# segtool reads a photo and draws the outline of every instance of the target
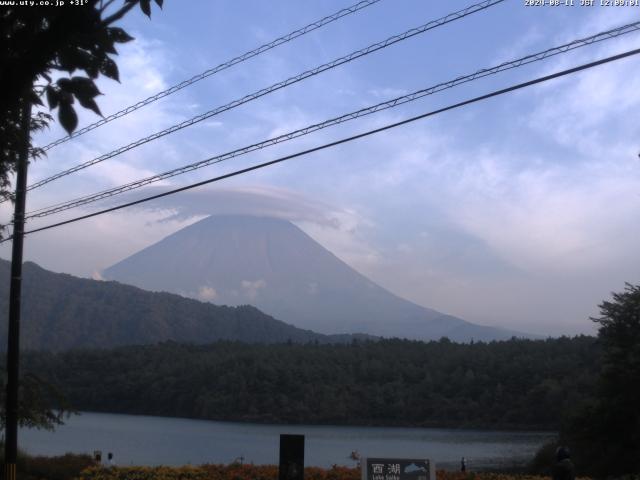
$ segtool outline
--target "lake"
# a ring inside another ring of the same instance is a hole
[[[86,453],[101,450],[105,459],[107,452],[112,452],[117,465],[173,465],[213,463],[230,463],[242,456],[245,463],[266,464],[278,464],[279,435],[283,433],[305,434],[305,462],[306,466],[356,465],[348,457],[355,449],[363,456],[429,458],[436,462],[438,468],[456,469],[462,456],[466,457],[469,469],[479,469],[520,464],[529,460],[540,446],[555,435],[551,432],[509,432],[505,431],[370,427],[286,425],[269,425],[112,414],[84,413],[72,417],[53,432],[21,429],[19,436],[20,448],[32,454],[59,455],[67,452]]]

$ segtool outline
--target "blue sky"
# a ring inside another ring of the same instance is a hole
[[[210,213],[258,213],[287,217],[353,267],[395,293],[416,302],[479,323],[553,335],[595,331],[588,317],[597,314],[597,304],[628,282],[640,283],[640,158],[640,124],[636,121],[640,105],[640,59],[632,58],[447,113],[365,139],[132,210],[104,216],[28,237],[24,255],[52,270],[88,277],[168,234]],[[523,0],[509,1],[395,45],[225,113],[30,193],[28,210],[135,180],[522,56],[640,19],[639,7],[526,7]],[[301,72],[471,4],[456,0],[383,0],[377,4],[208,79],[50,151],[49,157],[32,165],[30,179],[35,181]],[[154,10],[151,22],[136,10],[122,24],[137,40],[120,48],[121,84],[102,80],[99,103],[104,114],[112,113],[173,84],[351,4],[347,1],[167,1],[163,11]],[[630,35],[481,80],[214,167],[203,169],[150,188],[140,194],[189,183],[396,121],[537,76],[640,46],[640,33]],[[33,227],[92,210],[88,208],[34,222]],[[56,125],[37,140],[43,144],[63,135]],[[81,126],[97,119],[90,111],[81,113]],[[0,251],[8,259],[6,244]]]

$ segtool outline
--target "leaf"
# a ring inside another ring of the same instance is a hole
[[[163,0],[155,0],[156,4],[161,8],[163,7]]]
[[[30,127],[33,132],[40,131],[48,127],[50,122],[53,118],[51,115],[42,111],[38,111],[35,115],[32,116],[31,121]]]
[[[94,79],[98,77],[99,73],[99,69],[98,62],[96,61],[92,61],[85,69],[86,73],[88,74],[90,78]]]
[[[30,96],[29,94],[30,101],[34,104],[41,106],[45,106],[44,105],[40,97],[35,91],[31,91]]]
[[[76,76],[71,78],[71,84],[73,93],[79,98],[81,97],[88,98],[93,98],[101,94],[94,82],[90,79],[85,77],[80,77]]]
[[[72,73],[76,69],[76,65],[77,61],[74,57],[73,49],[69,48],[63,48],[58,54],[58,61],[60,65],[60,69],[67,72]]]
[[[53,86],[49,85],[45,89],[47,101],[50,109],[54,109],[58,106],[59,102],[59,93]]]
[[[140,0],[140,7],[144,14],[148,16],[150,18],[151,15],[151,11],[150,0]]]
[[[115,47],[114,48],[114,43],[112,40],[108,40],[108,41],[102,44],[102,49],[103,47],[104,51],[108,53],[117,55],[118,53]]]
[[[121,28],[117,27],[108,27],[108,33],[109,37],[115,42],[120,43],[126,43],[135,39],[131,37],[126,31]]]
[[[74,97],[72,93],[67,91],[61,90],[58,93],[59,98],[59,102],[60,104],[65,103],[73,104],[74,102]]]
[[[103,116],[97,104],[93,98],[88,98],[78,97],[78,100],[81,105],[85,108],[92,110],[94,112],[98,115]]]
[[[56,83],[62,91],[67,92],[72,92],[72,88],[71,81],[69,78],[59,78]]]
[[[74,77],[71,79],[72,89],[73,93],[83,107],[87,108],[102,116],[102,115],[98,106],[94,100],[95,97],[101,94],[94,82],[90,79],[85,77]]]
[[[77,114],[70,103],[65,102],[60,104],[58,116],[60,123],[69,135],[74,131],[77,126],[78,122]]]
[[[91,50],[94,56],[97,55],[101,58],[104,56],[104,52],[111,53],[116,53],[114,45],[114,40],[111,36],[109,32],[109,27],[104,26],[100,25],[97,30],[93,36],[93,44]]]
[[[107,77],[115,80],[119,82],[119,73],[118,68],[116,64],[113,60],[109,58],[105,58],[100,66],[100,72]]]
[[[70,72],[79,69],[86,70],[88,66],[96,61],[92,53],[86,49],[78,47],[69,47],[60,52],[60,57],[64,62],[65,69]]]

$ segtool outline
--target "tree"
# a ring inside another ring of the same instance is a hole
[[[65,417],[76,412],[70,406],[65,396],[54,386],[31,373],[27,373],[21,378],[20,387],[20,397],[18,423],[22,427],[52,430],[58,425],[62,424]],[[5,402],[4,389],[0,389],[0,430],[5,428],[5,415],[4,408]]]
[[[2,412],[2,418],[6,423],[8,464],[15,464],[17,424],[50,428],[62,420],[61,414],[50,410],[49,399],[39,392],[53,393],[33,377],[26,377],[22,387],[18,389],[18,364],[19,308],[14,310],[14,306],[19,304],[19,290],[22,258],[22,229],[24,210],[24,185],[26,181],[26,158],[36,158],[44,153],[32,145],[31,138],[33,132],[47,126],[52,117],[44,111],[31,115],[31,105],[45,106],[42,97],[46,98],[50,110],[57,110],[59,122],[70,135],[76,129],[78,120],[74,105],[76,99],[81,106],[102,115],[95,99],[100,93],[94,81],[101,75],[119,81],[118,67],[112,57],[118,53],[114,45],[134,39],[115,24],[137,5],[150,17],[151,13],[151,0],[124,0],[120,7],[114,5],[117,0],[83,0],[82,5],[31,6],[17,4],[5,7],[0,14],[0,197],[10,198],[10,175],[20,165],[18,177],[22,181],[20,201],[16,202],[15,225],[19,249],[14,238],[14,256],[12,263],[19,266],[12,270],[12,290],[18,293],[10,299],[9,344],[7,365],[7,412]],[[62,74],[55,82],[52,77],[54,71]],[[162,0],[155,0],[158,6],[162,7]],[[22,401],[17,400],[22,393]]]
[[[4,6],[0,14],[0,198],[10,198],[10,177],[15,168],[20,147],[24,142],[24,134],[21,125],[25,104],[29,103],[43,106],[43,96],[51,110],[57,109],[58,120],[68,133],[72,133],[77,126],[78,121],[74,106],[76,99],[81,106],[102,115],[95,99],[101,94],[94,82],[100,75],[119,81],[118,67],[112,56],[117,54],[116,44],[130,42],[133,38],[115,24],[138,4],[147,17],[151,15],[151,0],[124,0],[120,7],[114,7],[115,0],[87,0],[84,5],[49,6],[45,7],[19,6]],[[32,117],[30,133],[46,126],[51,118],[48,114],[41,112]],[[30,157],[36,158],[44,152],[32,148],[29,137]],[[62,72],[67,75],[54,81],[52,75],[54,71]],[[154,0],[158,6],[162,7],[163,0]]]
[[[613,294],[613,300],[603,302],[600,306],[602,316],[593,320],[600,324],[598,338],[602,342],[603,360],[599,392],[601,423],[607,430],[605,450],[611,461],[607,469],[609,474],[640,473],[640,308],[640,287],[627,284],[624,292]]]
[[[591,319],[600,324],[598,337],[602,350],[602,363],[598,387],[594,399],[572,418],[568,421],[565,434],[566,438],[577,445],[577,463],[582,463],[587,472],[599,476],[615,476],[640,472],[640,361],[640,286],[628,284],[622,293],[614,293],[611,301],[605,301],[600,305],[601,317]]]

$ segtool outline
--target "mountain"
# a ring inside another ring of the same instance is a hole
[[[352,341],[352,336],[326,336],[297,328],[275,319],[250,306],[227,307],[204,303],[173,294],[150,292],[119,283],[82,279],[69,275],[50,272],[31,262],[26,262],[23,267],[21,345],[22,349],[63,350],[74,348],[105,348],[124,345],[153,344],[169,340],[192,343],[207,343],[219,340],[233,340],[251,343],[305,342],[314,341],[321,343]],[[6,346],[10,268],[10,262],[0,260],[0,350]]]
[[[103,277],[154,291],[165,291],[226,305],[251,304],[273,316],[293,325],[323,333],[363,333],[380,336],[428,340],[446,336],[456,341],[508,339],[514,336],[527,336],[522,333],[469,323],[459,318],[420,306],[391,293],[354,270],[290,222],[273,218],[234,215],[208,217],[175,233],[110,267],[103,272]]]

